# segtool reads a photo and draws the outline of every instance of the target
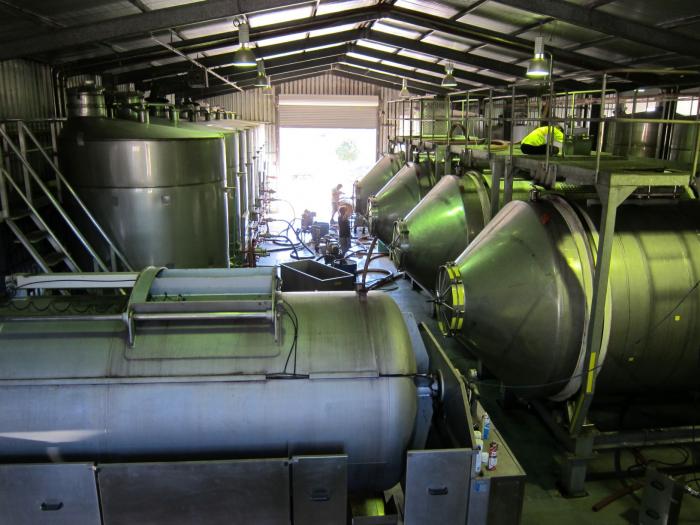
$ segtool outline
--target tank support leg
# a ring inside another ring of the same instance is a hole
[[[638,185],[614,184],[614,179],[601,176],[602,181],[595,185],[602,204],[602,213],[593,283],[593,296],[587,333],[586,350],[584,361],[586,368],[583,373],[581,390],[576,401],[573,415],[570,426],[570,432],[572,436],[578,436],[581,432],[586,420],[587,414],[594,395],[595,385],[603,339],[606,297],[608,292],[608,282],[611,265],[611,259],[617,208],[634,190]]]
[[[585,489],[585,485],[588,462],[593,458],[593,436],[592,432],[584,432],[575,439],[573,445],[573,451],[565,453],[561,460],[559,481],[561,490],[563,494],[569,497],[583,497],[588,495]]]
[[[492,174],[490,197],[491,201],[491,217],[495,216],[499,210],[500,198],[500,181],[505,178],[505,157],[493,157],[490,162],[490,166]]]

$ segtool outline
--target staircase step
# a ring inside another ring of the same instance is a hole
[[[48,232],[44,230],[35,230],[26,234],[27,239],[32,243],[37,243],[45,239],[49,236]]]
[[[39,210],[49,205],[51,200],[46,196],[44,195],[34,199],[32,203],[35,209]],[[10,216],[10,219],[17,221],[30,216],[32,213],[27,207],[27,209],[15,212],[14,214]]]
[[[40,209],[50,205],[50,201],[48,197],[45,195],[41,195],[41,196],[34,198],[32,204],[36,209]]]
[[[32,213],[28,210],[23,210],[25,211],[21,211],[17,212],[9,217],[10,220],[14,221],[18,221],[25,218],[29,217]]]
[[[66,260],[65,254],[60,252],[53,252],[43,257],[47,265],[51,267],[55,266],[60,263]]]

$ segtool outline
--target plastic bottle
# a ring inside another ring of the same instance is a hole
[[[483,440],[487,440],[489,438],[491,427],[491,423],[490,418],[487,413],[484,413],[482,417],[482,436]]]
[[[497,456],[498,446],[496,442],[491,442],[489,446],[487,465],[487,470],[492,471],[496,470],[497,462]]]

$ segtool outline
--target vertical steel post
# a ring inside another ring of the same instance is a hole
[[[601,93],[601,105],[600,124],[598,128],[598,132],[596,152],[596,162],[595,164],[596,168],[595,172],[596,180],[597,181],[600,171],[601,157],[603,145],[603,138],[605,130],[606,119],[605,114],[605,100],[607,88],[607,73],[604,72]]]
[[[597,376],[601,349],[603,342],[603,331],[605,319],[605,309],[608,290],[617,208],[631,193],[636,187],[618,185],[609,173],[605,182],[596,184],[596,190],[601,200],[602,207],[595,269],[593,283],[591,310],[588,323],[584,361],[584,369],[580,393],[576,401],[569,431],[572,436],[579,435],[584,425],[593,397],[595,389],[595,380]]]
[[[700,93],[699,91],[697,102],[696,119],[697,123],[693,125],[695,128],[696,134],[695,139],[695,149],[693,159],[691,175],[691,182],[697,176],[698,164],[700,161]],[[691,111],[692,109],[692,98],[691,100]]]

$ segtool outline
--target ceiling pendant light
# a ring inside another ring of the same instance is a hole
[[[259,60],[257,63],[257,75],[256,80],[254,85],[257,87],[262,87],[264,88],[270,86],[270,81],[268,77],[265,73],[263,60]]]
[[[249,25],[245,22],[243,22],[238,25],[240,48],[233,53],[233,65],[239,67],[256,67],[256,57],[253,51],[250,47],[249,38]]]
[[[410,93],[408,89],[407,83],[407,79],[403,77],[402,82],[402,88],[400,92],[400,97],[405,99],[406,98],[410,98]]]
[[[457,87],[457,81],[453,75],[454,67],[454,63],[448,60],[445,64],[445,69],[446,73],[442,81],[441,85],[442,87],[451,88]]]
[[[534,51],[534,56],[529,62],[526,75],[530,78],[537,79],[542,79],[550,76],[551,66],[551,60],[545,57],[544,45],[544,41],[543,37],[539,36],[535,38]]]

